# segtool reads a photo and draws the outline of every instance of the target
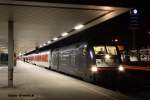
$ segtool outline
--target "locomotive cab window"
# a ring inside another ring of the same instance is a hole
[[[117,55],[117,51],[115,46],[106,46],[106,47],[108,54],[113,55]]]
[[[99,67],[105,67],[113,65],[116,65],[119,61],[119,59],[117,55],[117,51],[115,46],[94,46],[93,48],[94,50],[96,62],[96,66]]]
[[[105,47],[103,46],[95,46],[94,49],[96,55],[102,55],[106,53]]]

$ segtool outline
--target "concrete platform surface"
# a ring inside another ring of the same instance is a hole
[[[115,91],[108,90],[99,86],[94,85],[83,81],[81,80],[76,79],[72,77],[68,76],[55,72],[39,67],[27,63],[21,62],[23,61],[18,61],[14,71],[14,88],[8,88],[7,85],[7,74],[8,70],[6,66],[0,66],[0,100],[133,100],[133,98],[131,98],[122,94],[114,92]]]

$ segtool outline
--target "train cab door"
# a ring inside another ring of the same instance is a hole
[[[77,57],[76,61],[77,69],[78,67],[77,73],[80,77],[84,76],[86,68],[87,68],[87,61],[88,63],[87,58],[87,44],[83,44],[85,43],[78,45],[78,47],[76,49],[76,59]]]

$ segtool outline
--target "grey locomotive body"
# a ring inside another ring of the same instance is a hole
[[[61,72],[78,77],[88,81],[99,81],[100,79],[105,80],[111,80],[117,78],[118,73],[123,72],[124,72],[124,67],[120,64],[121,62],[120,56],[118,50],[116,46],[112,45],[93,45],[89,44],[86,42],[82,42],[63,47],[51,49],[52,50],[48,50],[45,52],[43,52],[36,54],[29,55],[23,58],[27,59],[31,59],[27,61],[29,62],[38,65],[46,67],[56,71]]]
[[[122,72],[123,71],[123,67],[120,64],[121,62],[119,54],[116,46],[104,45],[100,45],[96,46],[90,45],[89,44],[84,42],[85,43],[77,43],[70,46],[59,48],[52,50],[52,58],[51,69],[65,73],[79,77],[88,81],[99,81],[100,79],[105,80],[112,80],[117,78],[118,73]]]

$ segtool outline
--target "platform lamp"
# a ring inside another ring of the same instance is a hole
[[[130,11],[130,27],[132,34],[132,49],[136,49],[136,32],[138,28],[139,24],[138,19],[138,10],[134,8],[133,7]]]

